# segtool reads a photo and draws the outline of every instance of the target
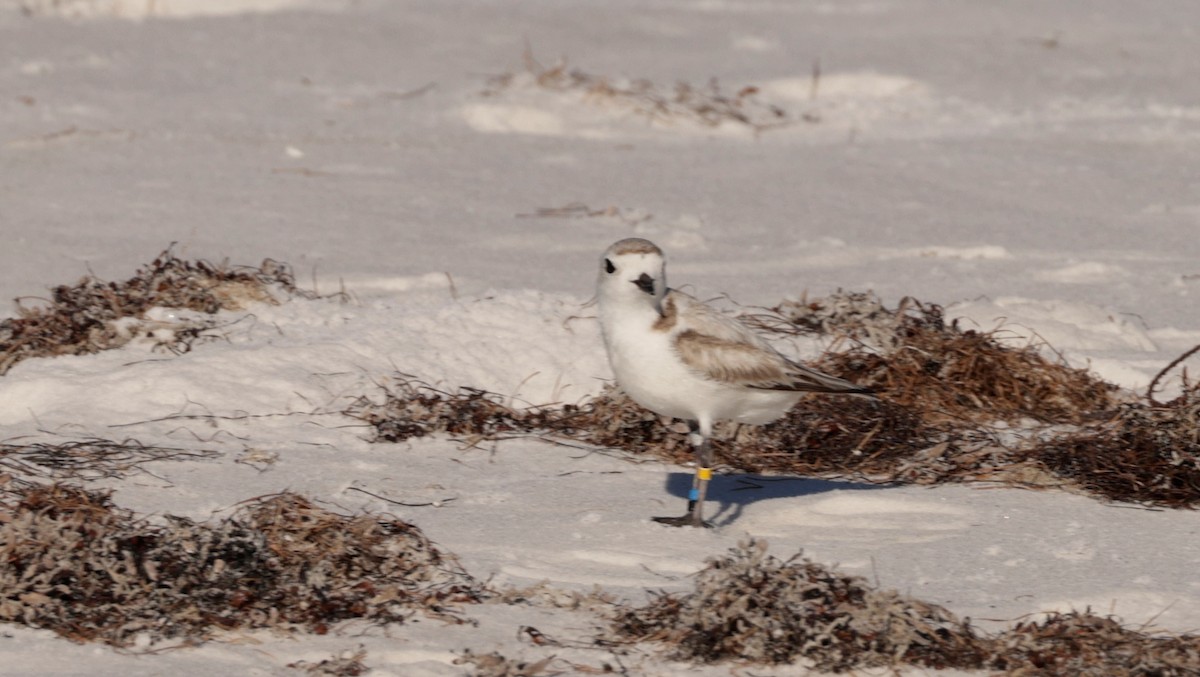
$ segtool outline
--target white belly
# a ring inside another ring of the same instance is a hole
[[[798,393],[757,389],[725,385],[701,376],[687,367],[673,350],[671,337],[668,332],[647,331],[619,326],[606,327],[605,337],[611,364],[619,386],[637,403],[659,414],[687,420],[728,420],[756,424],[767,423],[785,414],[800,397]]]

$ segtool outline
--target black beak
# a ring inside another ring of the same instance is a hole
[[[640,290],[652,296],[655,294],[654,279],[644,272],[637,279],[632,281]]]

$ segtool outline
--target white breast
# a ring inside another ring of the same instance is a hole
[[[659,414],[689,420],[732,420],[748,423],[766,423],[783,415],[800,397],[797,393],[728,386],[703,377],[687,367],[672,347],[680,326],[664,331],[653,328],[659,316],[651,307],[640,313],[626,307],[621,313],[601,313],[603,331],[610,362],[619,386],[639,404]]]

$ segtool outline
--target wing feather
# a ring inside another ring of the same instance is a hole
[[[733,386],[774,390],[839,393],[868,393],[874,390],[826,374],[788,359],[779,353],[761,337],[737,320],[722,314],[688,295],[672,290],[667,298],[677,309],[681,322],[678,333],[674,337],[674,347],[681,360],[690,368],[708,379]]]

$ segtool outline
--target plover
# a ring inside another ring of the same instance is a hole
[[[874,390],[823,373],[786,358],[747,326],[687,294],[667,288],[664,255],[658,245],[641,238],[627,238],[612,244],[601,258],[597,286],[599,314],[608,357],[619,387],[640,405],[658,414],[686,420],[692,431],[689,438],[695,449],[697,464],[686,514],[680,517],[655,517],[655,521],[675,526],[710,526],[703,519],[703,505],[712,471],[710,443],[714,422],[722,419],[751,424],[766,424],[784,415],[806,392],[858,394],[870,393]]]

